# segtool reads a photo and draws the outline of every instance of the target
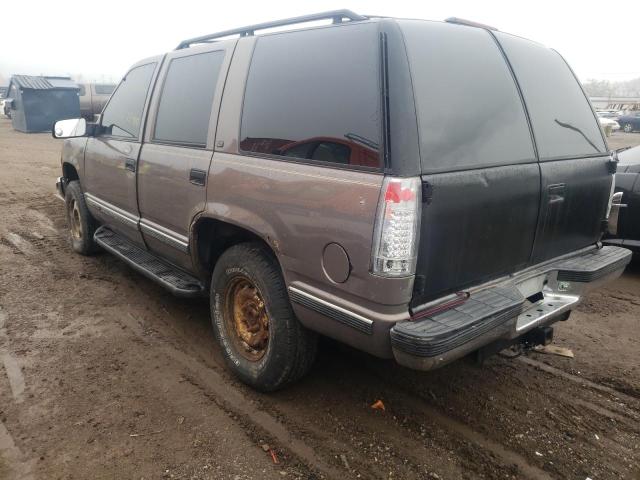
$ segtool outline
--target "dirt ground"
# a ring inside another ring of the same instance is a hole
[[[640,264],[632,265],[621,279],[593,295],[567,321],[557,325],[555,344],[574,350],[574,359],[534,353],[514,360],[496,356],[481,367],[462,361],[430,373],[415,372],[323,340],[319,357],[309,377],[288,389],[271,395],[257,394],[236,381],[225,369],[211,331],[207,303],[179,300],[105,253],[87,259],[72,253],[67,245],[62,203],[54,196],[54,178],[59,175],[60,144],[47,134],[23,134],[13,131],[8,120],[0,119],[0,479],[279,479],[284,478],[325,479],[640,479]],[[640,134],[614,134],[612,145],[640,142]],[[383,400],[386,411],[369,408],[378,399]]]

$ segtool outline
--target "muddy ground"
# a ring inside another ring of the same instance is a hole
[[[575,359],[538,354],[512,359],[493,357],[482,368],[462,361],[431,373],[414,372],[324,340],[312,374],[287,390],[269,395],[255,393],[227,374],[210,328],[207,302],[178,300],[107,254],[83,259],[67,247],[62,203],[54,197],[54,178],[59,175],[60,144],[47,134],[24,134],[13,131],[8,120],[0,119],[0,479],[146,479],[159,478],[208,479],[370,479],[549,479],[640,479],[640,264],[632,265],[621,279],[593,295],[567,321],[556,326],[556,344],[574,350]],[[640,143],[640,134],[614,134],[616,143]],[[369,408],[378,399],[383,400],[386,411]]]

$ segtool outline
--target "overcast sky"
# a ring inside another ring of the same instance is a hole
[[[9,2],[10,7],[3,10],[0,32],[0,73],[6,80],[13,73],[58,75],[65,74],[81,74],[88,80],[118,81],[131,64],[142,58],[171,50],[183,39],[199,35],[264,21],[340,8],[349,8],[358,13],[437,20],[455,16],[489,24],[501,30],[535,40],[558,50],[568,60],[582,81],[590,78],[620,80],[640,77],[640,55],[638,50],[637,21],[640,16],[640,1],[530,0],[523,1],[463,0],[432,1],[376,0],[260,1],[237,0],[179,1],[66,0],[58,2],[47,0]]]

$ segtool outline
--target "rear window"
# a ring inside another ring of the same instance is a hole
[[[379,86],[379,44],[375,25],[351,25],[269,35],[258,38],[250,67],[243,106],[240,147],[242,151],[278,156],[290,160],[365,167],[379,167],[378,149],[381,126],[381,98]]]
[[[404,34],[413,81],[420,140],[420,150],[423,172],[438,172],[535,161],[532,141],[523,106],[514,81],[502,54],[494,39],[485,30],[437,22],[415,21],[400,21],[399,24]]]
[[[577,80],[564,60],[558,53],[537,43],[504,33],[496,32],[496,36],[503,48],[514,70],[515,75],[521,87],[530,116],[541,160],[563,157],[573,157],[606,152],[606,147],[596,120],[586,98],[579,85]]]

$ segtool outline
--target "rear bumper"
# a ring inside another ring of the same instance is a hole
[[[536,327],[550,324],[558,320],[581,302],[587,292],[620,276],[631,259],[632,253],[627,249],[611,246],[606,246],[559,259],[516,274],[496,282],[471,289],[469,298],[463,303],[453,308],[415,320],[407,320],[396,323],[390,330],[391,345],[394,357],[401,365],[420,370],[430,370],[460,358],[495,341],[515,339]],[[427,312],[437,305],[435,301],[428,306]]]

